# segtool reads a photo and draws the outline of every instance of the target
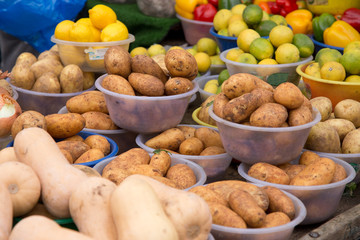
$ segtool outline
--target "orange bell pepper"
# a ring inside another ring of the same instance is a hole
[[[287,14],[285,18],[287,22],[293,29],[293,33],[296,34],[298,33],[309,34],[312,32],[312,18],[313,18],[312,14],[309,10],[305,9],[297,9]]]
[[[267,2],[263,1],[262,1],[258,3],[258,6],[260,6],[262,10],[269,14],[271,14],[271,11],[269,6]]]
[[[347,22],[340,20],[336,20],[329,28],[325,29],[324,34],[323,32],[324,39],[324,43],[332,46],[344,48],[347,44],[353,41],[360,41],[360,33],[354,28],[349,24]]]

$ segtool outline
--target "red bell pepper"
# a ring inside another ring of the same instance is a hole
[[[212,4],[208,3],[206,4],[202,4],[196,7],[193,13],[194,15],[194,20],[209,22],[213,22],[213,19],[215,15],[217,12],[217,8],[215,8]]]
[[[270,9],[272,14],[279,14],[281,9],[279,8],[281,7],[277,5],[276,2],[267,2],[268,5]]]
[[[214,7],[218,8],[218,0],[208,0],[208,3],[212,4]]]
[[[287,14],[293,11],[298,9],[298,4],[297,6],[296,0],[277,0],[274,2],[268,2],[268,4],[272,14],[279,14],[285,17]]]
[[[348,23],[353,27],[359,32],[360,32],[360,9],[356,8],[350,8],[346,10],[345,10],[341,18],[341,20],[342,20]]]

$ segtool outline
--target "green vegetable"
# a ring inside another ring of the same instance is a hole
[[[223,9],[230,9],[234,6],[238,4],[244,4],[248,5],[252,3],[252,0],[219,0],[218,6],[218,10]]]
[[[313,27],[314,39],[320,42],[324,42],[323,35],[323,31],[324,33],[325,29],[330,27],[336,20],[334,16],[328,13],[323,13],[319,16],[314,18],[312,22]]]

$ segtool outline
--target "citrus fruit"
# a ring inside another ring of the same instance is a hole
[[[343,53],[345,53],[356,50],[360,50],[360,41],[353,41],[346,45],[343,51]]]
[[[160,44],[153,44],[147,49],[149,56],[150,54],[150,57],[160,54],[166,54],[166,51],[164,47]]]
[[[170,47],[167,51],[169,51],[173,49],[184,49],[180,46],[174,46]],[[195,49],[194,48],[194,50],[195,50]]]
[[[88,14],[89,12],[89,17],[93,25],[97,28],[101,30],[105,28],[108,25],[116,22],[117,18],[116,13],[109,7],[105,5],[101,4],[98,4],[93,7],[94,8],[89,9]]]
[[[58,39],[63,40],[69,41],[71,40],[70,35],[70,31],[74,24],[74,22],[69,20],[64,20],[57,24],[57,25],[54,32],[54,37]]]
[[[225,36],[229,36],[228,31],[228,30],[229,29],[225,28],[218,31],[219,36],[220,35]]]
[[[195,49],[191,48],[185,50],[187,51],[193,55],[194,56],[197,52]],[[169,50],[170,50],[170,49],[169,48]]]
[[[228,23],[229,26],[232,22],[240,20],[243,21],[242,16],[243,15],[238,14],[234,14],[229,18]]]
[[[88,24],[82,23],[75,23],[70,30],[69,36],[71,41],[80,42],[92,42],[93,40],[93,34],[91,28]]]
[[[275,59],[279,64],[294,63],[300,60],[300,53],[297,47],[294,45],[290,43],[284,43],[277,48],[275,52]]]
[[[345,53],[340,57],[340,61],[339,61],[344,67],[347,73],[355,75],[360,74],[360,50],[352,50],[354,51],[349,51]]]
[[[221,59],[219,54],[211,56],[210,55],[211,65],[221,65],[225,64]]]
[[[267,58],[262,60],[257,64],[264,65],[273,65],[278,64],[275,59],[269,58]]]
[[[230,76],[230,75],[227,69],[222,70],[219,74],[218,79],[218,85],[221,86],[223,82],[229,78]]]
[[[249,51],[256,59],[260,61],[267,58],[272,58],[274,51],[274,49],[272,45],[267,39],[262,38],[258,38],[254,40],[253,40],[251,44],[250,43]]]
[[[232,14],[237,14],[242,16],[243,12],[246,7],[246,5],[244,4],[236,4],[238,5],[234,5],[231,9]]]
[[[244,21],[240,20],[238,20],[229,24],[228,29],[228,36],[233,37],[238,37],[238,36],[240,33],[242,31],[249,28],[248,27],[247,25]]]
[[[352,75],[348,76],[345,80],[345,82],[360,82],[360,76],[358,75]]]
[[[293,37],[294,36],[293,32],[289,27],[282,25],[278,25],[273,28],[272,29],[269,34],[269,39],[271,43],[272,43],[274,47],[278,47],[282,44],[287,43],[292,43]]]
[[[276,26],[278,25],[274,22],[270,20],[263,20],[265,21],[261,21],[260,23],[255,29],[260,35],[261,36],[269,36],[270,31]]]
[[[282,25],[287,26],[287,22],[285,18],[286,17],[284,17],[281,15],[273,15],[271,16],[270,16],[269,20],[271,20],[275,22],[276,23],[278,24],[276,25]]]
[[[270,17],[268,13],[263,10],[263,14],[262,21],[266,20],[270,20]]]
[[[87,24],[92,25],[92,23],[90,19],[91,18],[81,18],[77,20],[76,23],[83,23]]]
[[[318,62],[319,62],[320,68],[327,62],[332,61],[334,61],[339,62],[342,55],[338,50],[334,49],[326,48],[324,48],[319,51],[318,52],[315,57],[315,61]]]
[[[206,83],[204,86],[204,91],[215,94],[217,91],[219,85],[218,84],[218,80],[216,79],[212,79],[207,82]]]
[[[144,47],[137,47],[133,49],[130,52],[131,57],[133,57],[137,55],[145,55],[149,56],[149,55],[146,48]]]
[[[314,62],[310,64],[305,68],[305,73],[309,75],[317,78],[321,78],[320,71],[320,67],[318,62]]]
[[[119,41],[127,39],[128,37],[129,36],[127,27],[122,23],[120,22],[115,22],[117,23],[112,23],[106,26],[101,32],[101,41],[105,42],[114,41]]]
[[[217,43],[213,39],[205,37],[199,39],[196,45],[197,45],[197,51],[200,52],[204,52],[211,56],[216,54]]]
[[[258,33],[253,29],[246,29],[241,32],[240,33],[237,39],[237,44],[239,48],[245,52],[249,52],[249,48],[252,41],[258,38],[260,38],[260,34]]]
[[[100,35],[101,37],[101,33],[100,30],[93,26],[92,22],[91,22],[90,18],[80,18],[80,19],[75,22],[77,23],[81,23],[89,25],[91,29],[93,36],[93,41],[96,42],[100,42],[101,40]]]
[[[228,27],[228,22],[231,16],[232,16],[232,12],[228,9],[220,9],[215,15],[213,21],[214,29],[217,31],[224,29]]]
[[[198,67],[198,71],[202,73],[203,73],[209,70],[211,64],[211,60],[209,55],[207,53],[203,52],[197,52],[194,56],[195,59],[197,63]]]
[[[244,53],[244,51],[238,48],[233,48],[231,49],[227,52],[227,53],[225,57],[227,57],[225,58],[232,61],[236,61],[236,60],[240,54]]]
[[[320,69],[320,74],[322,79],[332,80],[337,81],[342,81],[345,79],[346,75],[345,69],[341,63],[334,61],[329,61],[331,62],[326,62]]]
[[[306,58],[312,55],[314,51],[315,47],[313,42],[310,37],[305,34],[299,33],[298,33],[294,35],[292,43],[299,49],[301,58]]]
[[[255,57],[249,53],[244,53],[240,55],[239,56],[236,61],[236,62],[250,64],[257,64],[257,61]]]
[[[258,24],[261,22],[263,15],[263,11],[260,6],[259,6],[255,4],[249,4],[244,10],[242,14],[243,19],[247,25],[253,26]]]

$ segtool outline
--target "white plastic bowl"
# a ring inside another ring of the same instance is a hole
[[[340,159],[321,154],[318,154],[323,157],[327,157],[331,159],[335,162],[343,166],[347,173],[347,178],[341,181],[329,184],[324,185],[310,186],[298,186],[278,184],[271,183],[264,181],[259,180],[248,175],[247,173],[251,165],[241,163],[238,168],[239,174],[248,181],[253,183],[270,186],[276,187],[292,194],[299,198],[304,204],[307,210],[307,215],[303,222],[301,223],[302,225],[319,223],[331,218],[337,209],[344,190],[347,183],[351,182],[355,177],[355,170],[351,165]],[[298,163],[299,157],[291,163],[295,163],[294,164]]]
[[[196,78],[195,82],[196,81],[198,83],[199,87],[199,91],[202,102],[203,102],[209,97],[212,95],[216,95],[215,94],[205,91],[204,88],[205,84],[209,81],[214,79],[217,80],[219,75],[211,75],[209,76],[204,76]]]
[[[141,133],[151,133],[160,132],[176,126],[180,123],[184,116],[192,96],[198,91],[199,87],[195,80],[194,82],[193,80],[194,88],[188,92],[181,94],[169,96],[150,97],[146,96],[133,96],[116,93],[103,88],[101,84],[103,80],[108,74],[104,74],[97,79],[95,83],[96,88],[104,93],[107,107],[109,111],[109,114],[114,123],[121,128],[131,131]]]
[[[200,38],[206,37],[214,39],[214,38],[210,33],[210,29],[213,25],[213,22],[210,22],[198,21],[184,18],[177,14],[176,13],[176,17],[181,21],[182,28],[184,32],[185,38],[186,41],[191,45],[195,45]]]

